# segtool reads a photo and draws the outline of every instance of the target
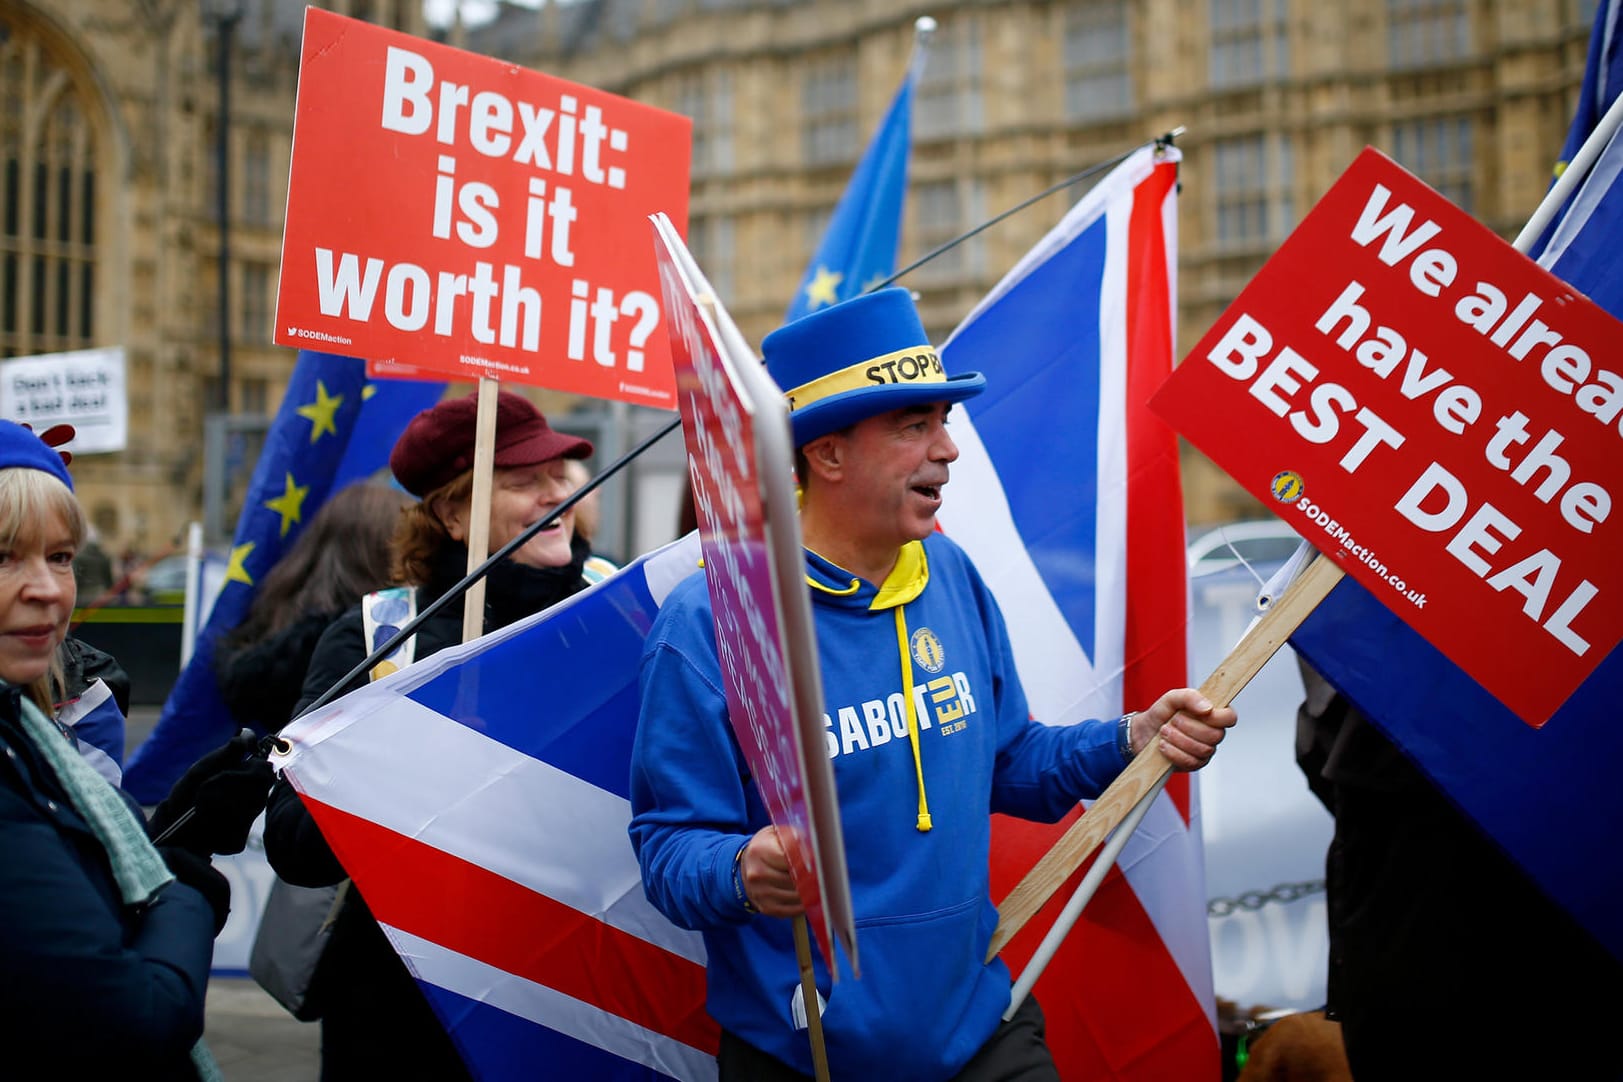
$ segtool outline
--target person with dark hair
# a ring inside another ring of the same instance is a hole
[[[338,618],[321,636],[311,662],[295,717],[342,681],[407,618],[444,595],[466,575],[472,503],[477,397],[445,400],[414,418],[395,445],[389,463],[398,482],[420,500],[405,510],[392,543],[392,579],[407,588],[374,594]],[[335,923],[310,994],[324,1003],[321,1058],[323,1082],[379,1078],[460,1079],[470,1077],[444,1029],[352,883]],[[590,456],[591,442],[556,431],[528,399],[508,391],[498,394],[488,544],[492,554],[559,506],[575,490],[564,473],[564,461]],[[483,631],[492,632],[568,598],[603,575],[588,564],[589,544],[576,533],[572,509],[494,567],[486,580]],[[283,779],[271,791],[265,831],[266,854],[279,877],[297,886],[318,887],[340,883],[347,874],[291,785]],[[425,621],[413,636],[410,657],[418,660],[462,641],[463,603],[458,597]],[[367,681],[363,674],[341,690],[349,691]],[[387,607],[389,619],[375,615]]]
[[[219,1071],[200,1042],[213,940],[229,913],[229,883],[209,862],[210,853],[240,850],[270,782],[269,764],[243,766],[245,744],[230,744],[194,764],[177,784],[169,810],[151,826],[155,835],[174,823],[176,838],[157,848],[149,839],[139,809],[91,767],[51,717],[59,656],[76,598],[72,559],[87,527],[62,459],[33,433],[9,421],[0,421],[0,854],[0,1057],[8,1077],[215,1079]],[[187,824],[179,824],[180,808],[206,806]]]
[[[803,575],[809,587],[825,701],[826,749],[834,774],[861,953],[860,981],[842,954],[840,982],[815,958],[817,995],[802,991],[789,919],[805,913],[785,848],[729,723],[718,640],[705,578],[697,572],[675,587],[656,615],[642,657],[640,715],[632,753],[630,834],[648,899],[678,926],[703,932],[707,958],[707,1007],[722,1029],[718,1065],[722,1082],[803,1082],[814,1068],[806,1019],[821,1015],[830,1077],[921,1082],[1058,1079],[1039,1007],[1029,996],[1006,1023],[1012,980],[1003,959],[986,955],[998,917],[989,893],[990,816],[995,811],[1050,823],[1102,790],[1152,741],[1173,770],[1195,770],[1207,763],[1236,714],[1183,687],[1122,718],[1051,727],[1031,719],[999,606],[967,555],[934,527],[957,448],[946,429],[950,408],[985,388],[982,374],[946,375],[906,290],[892,287],[824,308],[775,331],[762,343],[768,370],[786,395],[802,491]]]
[[[262,733],[275,731],[292,718],[316,644],[328,625],[365,595],[390,583],[391,539],[403,513],[414,501],[405,492],[383,483],[356,482],[330,496],[300,536],[264,578],[244,620],[224,638],[216,655],[215,667],[222,698],[238,722]]]

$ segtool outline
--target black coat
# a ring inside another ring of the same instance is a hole
[[[1306,698],[1298,714],[1297,762],[1334,817],[1334,834],[1327,854],[1328,1016],[1337,1022],[1354,1077],[1385,1079],[1486,1078],[1623,1079],[1623,1047],[1608,1034],[1623,1008],[1623,968],[1430,781],[1409,758],[1316,671],[1301,663]],[[1547,1039],[1505,1038],[1505,1026],[1522,1003],[1559,1004],[1560,1032]],[[1467,718],[1438,718],[1437,725],[1466,725]]]
[[[0,686],[0,978],[0,1075],[19,1078],[196,1079],[189,1052],[204,1030],[204,1006],[214,935],[214,917],[201,893],[174,881],[139,911],[123,903],[105,848],[76,811],[53,770],[21,726],[17,690]]]
[[[64,671],[64,699],[71,699],[80,695],[97,679],[101,679],[108,687],[121,715],[127,718],[129,714],[131,686],[129,674],[113,656],[69,635],[64,641],[60,655]]]
[[[448,1036],[354,887],[334,927],[315,979],[315,993],[324,1002],[322,1054],[324,1082],[340,1082],[352,1078],[460,1079],[469,1077]],[[280,878],[296,885],[313,887],[337,883],[347,876],[304,804],[284,779],[273,788],[268,805],[264,838],[267,857]],[[566,567],[536,570],[505,561],[491,572],[486,584],[485,632],[491,632],[550,606],[585,587],[580,568],[589,550],[577,537],[574,562]],[[311,659],[296,717],[358,666],[369,654],[359,605],[336,619],[322,635]],[[463,606],[458,598],[426,620],[417,630],[414,657],[419,660],[462,641]],[[418,611],[423,611],[461,578],[467,552],[459,545],[442,551],[431,582],[419,590]],[[365,684],[364,675],[349,682],[345,692]]]
[[[223,701],[239,724],[248,726],[261,733],[278,730],[295,716],[295,707],[299,704],[310,663],[322,634],[339,614],[335,612],[308,613],[280,631],[250,644],[227,648],[216,656],[215,669]]]

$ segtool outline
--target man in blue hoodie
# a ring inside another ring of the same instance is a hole
[[[1174,769],[1199,769],[1236,717],[1187,688],[1169,691],[1148,708],[1120,719],[1053,728],[1031,720],[999,607],[966,555],[934,527],[956,448],[945,427],[951,406],[983,390],[982,374],[946,375],[905,289],[886,289],[826,308],[778,329],[762,343],[769,371],[788,397],[803,498],[801,522],[825,699],[826,750],[833,763],[864,974],[855,980],[842,953],[837,987],[817,958],[817,984],[831,1078],[910,1082],[1058,1079],[1032,999],[1006,1024],[1011,978],[1002,960],[983,961],[998,917],[989,893],[990,812],[1052,822],[1102,790],[1152,738]],[[806,1079],[813,1068],[790,923],[803,909],[783,850],[728,722],[708,589],[696,573],[667,598],[647,639],[642,664],[642,708],[633,754],[630,832],[649,900],[678,925],[703,932],[708,956],[708,1008],[723,1030],[719,1061],[722,1082]]]

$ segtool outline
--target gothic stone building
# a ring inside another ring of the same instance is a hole
[[[852,168],[900,79],[921,14],[939,22],[916,102],[914,155],[903,242],[904,263],[1052,184],[1181,124],[1183,128],[1179,347],[1186,350],[1364,144],[1380,146],[1501,234],[1513,235],[1540,200],[1580,84],[1593,0],[947,0],[577,0],[501,10],[492,23],[447,32],[466,47],[646,101],[695,118],[690,242],[748,336],[757,341],[780,317]],[[126,350],[131,419],[127,451],[76,460],[81,496],[110,548],[161,552],[203,511],[205,429],[211,413],[261,418],[276,410],[294,355],[270,344],[303,7],[294,0],[0,0],[0,358],[110,345]],[[908,275],[932,330],[942,336],[1062,213],[1075,193],[1051,196]],[[1191,452],[1186,475],[1191,521],[1215,521],[1254,513],[1251,501]],[[428,36],[421,0],[328,0],[332,10]],[[241,477],[252,446],[229,439],[214,448]]]

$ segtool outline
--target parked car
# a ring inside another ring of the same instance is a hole
[[[1211,528],[1195,537],[1187,547],[1188,561],[1191,577],[1198,577],[1246,564],[1256,568],[1267,566],[1271,572],[1294,553],[1302,538],[1281,520],[1271,518],[1237,522]]]
[[[183,552],[161,558],[135,574],[130,589],[131,600],[137,600],[139,604],[166,606],[184,605],[187,586],[188,558]]]

